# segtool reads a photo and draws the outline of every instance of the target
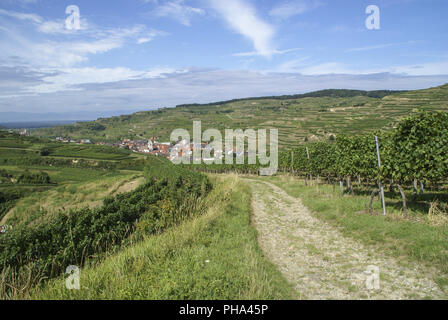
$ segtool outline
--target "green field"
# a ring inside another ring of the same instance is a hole
[[[14,212],[19,212],[22,217],[42,208],[50,208],[54,212],[64,207],[67,209],[97,203],[105,197],[108,190],[113,193],[113,186],[127,181],[133,177],[142,175],[142,167],[138,159],[145,159],[122,149],[92,145],[73,145],[58,143],[45,139],[38,139],[34,137],[25,137],[5,132],[0,132],[0,172],[4,172],[0,178],[0,192],[2,196],[0,203],[0,225],[6,223],[6,216],[17,216]],[[18,178],[24,174],[37,174],[41,173],[48,174],[51,183],[19,183]],[[44,156],[42,150],[47,150]],[[11,211],[11,215],[7,214]]]
[[[40,140],[33,137],[24,137],[16,135],[6,134],[0,134],[0,163],[5,158],[18,158],[26,156],[42,155],[43,156],[61,158],[74,158],[79,159],[102,160],[114,161],[132,159],[134,156],[131,151],[127,150],[105,146],[91,145],[77,145],[66,143],[59,143],[44,139]]]

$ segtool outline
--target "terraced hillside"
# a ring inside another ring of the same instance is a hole
[[[416,91],[400,92],[380,91],[372,92],[349,90],[328,90],[302,95],[245,99],[201,105],[182,105],[175,108],[168,108],[97,120],[93,122],[79,123],[73,125],[37,130],[34,134],[47,137],[66,136],[74,138],[89,138],[95,141],[114,141],[126,138],[136,139],[157,136],[162,140],[168,140],[173,129],[180,128],[191,129],[193,120],[201,120],[203,128],[216,128],[220,129],[231,128],[278,128],[281,147],[288,147],[302,142],[307,139],[326,138],[342,133],[359,133],[386,127],[401,117],[410,113],[417,108],[428,110],[448,110],[448,84],[438,87]]]

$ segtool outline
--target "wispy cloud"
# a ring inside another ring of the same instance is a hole
[[[22,7],[27,7],[27,6],[38,2],[40,0],[2,0],[2,2],[10,4],[20,5]]]
[[[304,57],[291,60],[286,61],[280,64],[276,69],[271,71],[277,72],[284,73],[296,72],[305,66],[306,66],[306,61],[307,61],[311,58],[308,56]]]
[[[6,16],[21,20],[27,20],[36,23],[40,23],[43,21],[42,17],[41,17],[38,15],[30,13],[23,13],[19,12],[0,9],[0,15]]]
[[[401,66],[397,66],[390,68],[391,72],[397,73],[398,74],[402,74],[420,76],[443,75],[448,75],[448,61],[437,61],[439,62],[434,62],[418,64],[414,64]]]
[[[39,32],[50,34],[71,34],[88,29],[88,24],[87,20],[83,16],[80,20],[80,29],[76,30],[70,30],[66,29],[65,19],[47,20],[39,15],[32,13],[26,13],[0,9],[0,16],[5,16],[16,20],[20,20],[25,22],[29,22],[34,24]]]
[[[170,18],[175,20],[186,26],[191,26],[191,20],[194,16],[201,15],[205,15],[205,11],[201,8],[197,8],[186,5],[184,0],[180,0],[166,1],[162,3],[153,0],[152,2],[157,4],[157,5],[153,12],[157,16]]]
[[[115,70],[85,69],[71,71],[77,73],[77,82],[88,81],[97,74],[96,82],[76,86],[74,78],[63,78],[67,75],[55,75],[52,80],[47,76],[45,81],[61,81],[74,88],[82,88],[82,94],[78,91],[67,90],[50,93],[42,93],[32,96],[23,96],[12,98],[13,93],[9,90],[9,97],[1,99],[4,93],[0,85],[1,111],[10,111],[35,112],[36,108],[41,112],[58,112],[63,104],[67,110],[88,113],[92,111],[131,110],[154,107],[170,107],[183,103],[202,103],[244,97],[301,93],[328,88],[347,88],[372,90],[379,89],[412,89],[423,88],[438,85],[448,81],[448,76],[409,76],[386,73],[369,75],[309,75],[230,70],[209,70],[200,69],[178,72],[155,72],[157,76],[147,77],[136,71],[127,69]],[[120,80],[129,77],[133,79],[112,82],[107,79]],[[41,85],[40,90],[52,89]],[[11,75],[17,79],[16,74]]]
[[[403,76],[429,76],[448,75],[448,60],[427,63],[399,65],[383,67],[370,68],[354,67],[346,63],[338,62],[334,61],[317,63],[313,62],[311,57],[304,57],[304,58],[287,61],[278,66],[275,70],[270,70],[276,72],[295,73],[312,76],[323,75],[338,75],[342,74],[349,75],[370,75],[374,74],[385,73]]]
[[[298,51],[303,49],[299,48],[292,48],[290,49],[280,50],[274,49],[271,54],[274,55],[280,55]],[[233,54],[233,56],[240,57],[246,57],[255,56],[259,55],[259,53],[255,51],[251,51],[249,52],[245,52],[237,53]]]
[[[137,39],[137,43],[139,44],[143,44],[151,41],[155,38],[161,36],[166,36],[170,34],[167,32],[162,31],[153,29],[152,29],[147,32],[143,34],[143,36]]]
[[[130,39],[135,39],[144,34],[146,30],[144,26],[135,26],[131,28],[113,29],[104,31],[104,35],[98,39],[95,35],[91,39],[66,41],[44,40],[37,41],[22,34],[22,33],[0,26],[0,31],[6,35],[8,40],[4,45],[0,53],[0,57],[6,62],[12,56],[20,60],[22,64],[28,64],[37,67],[69,67],[84,62],[88,60],[89,55],[104,53],[121,47]]]
[[[224,19],[233,30],[249,39],[253,44],[256,53],[261,56],[270,57],[276,52],[273,44],[273,39],[275,31],[273,26],[259,18],[255,9],[250,3],[242,0],[228,0],[224,1],[220,0],[210,0],[210,2],[213,7]]]
[[[359,73],[352,70],[343,64],[342,63],[334,62],[326,62],[328,63],[323,63],[311,66],[308,66],[300,69],[300,73],[306,75],[317,75],[338,74],[354,74]]]
[[[43,22],[38,25],[38,31],[43,33],[50,34],[73,34],[88,30],[89,29],[89,25],[86,18],[81,17],[80,22],[80,28],[76,30],[74,29],[70,29],[70,30],[66,28],[65,20],[61,19],[53,20],[48,20]]]
[[[357,52],[374,50],[386,48],[396,46],[405,45],[414,44],[417,42],[413,41],[409,41],[405,42],[401,42],[393,43],[383,44],[368,46],[353,48],[346,50],[346,52]]]
[[[40,79],[42,82],[37,85],[32,85],[27,88],[25,93],[54,93],[64,91],[75,91],[84,90],[85,85],[92,84],[110,83],[131,80],[158,78],[162,78],[169,74],[183,72],[183,70],[178,70],[171,68],[156,68],[148,70],[134,70],[122,67],[108,68],[84,67],[86,68],[66,68],[55,70],[48,69],[47,74]]]
[[[149,29],[144,25],[135,25],[131,27],[102,29],[88,23],[86,19],[81,19],[81,30],[66,30],[64,20],[46,20],[40,16],[33,14],[28,14],[0,9],[0,15],[5,15],[26,26],[26,32],[19,32],[20,28],[15,28],[14,24],[0,25],[0,32],[8,41],[3,41],[0,53],[0,59],[7,62],[14,56],[14,63],[28,64],[36,67],[67,68],[88,61],[90,55],[100,54],[122,47],[130,40],[139,44],[148,42],[159,36],[167,35],[168,33],[159,30]],[[69,34],[77,37],[59,38],[48,40],[39,38],[35,39],[29,31],[29,26],[36,31],[43,34],[60,35],[65,35]]]
[[[301,14],[314,9],[324,4],[317,0],[296,0],[294,1],[290,1],[282,3],[271,10],[269,13],[272,17],[283,19],[287,19],[293,16]]]

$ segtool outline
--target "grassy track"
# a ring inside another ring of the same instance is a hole
[[[442,286],[448,285],[448,225],[432,225],[430,217],[420,214],[421,218],[417,218],[417,213],[409,218],[403,218],[392,199],[387,199],[387,217],[364,214],[365,205],[369,200],[369,196],[341,196],[338,191],[333,191],[331,186],[325,185],[310,187],[305,186],[303,180],[283,176],[266,178],[271,182],[285,190],[289,195],[301,198],[304,205],[310,209],[317,217],[326,221],[339,228],[346,235],[362,241],[365,244],[378,246],[378,250],[385,251],[406,264],[412,264],[412,261],[418,261],[435,270],[437,283]],[[381,211],[380,201],[375,201],[374,206],[375,211]]]
[[[299,299],[339,299],[346,300],[371,299],[376,300],[389,299],[393,300],[412,299],[446,299],[447,295],[437,284],[433,272],[428,272],[427,268],[418,263],[406,265],[397,262],[395,258],[385,254],[374,245],[364,245],[359,240],[345,236],[334,226],[316,217],[305,207],[300,199],[291,196],[277,186],[264,180],[248,180],[253,192],[252,205],[254,209],[253,222],[259,233],[259,239],[260,245],[266,255],[279,269],[285,277],[294,285]],[[366,284],[368,278],[365,272],[372,265],[376,266],[380,272],[380,290],[369,290]]]

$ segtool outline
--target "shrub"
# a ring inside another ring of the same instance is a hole
[[[51,182],[49,175],[45,172],[41,171],[38,173],[31,173],[27,170],[19,176],[17,180],[18,183],[23,184],[50,184]]]

